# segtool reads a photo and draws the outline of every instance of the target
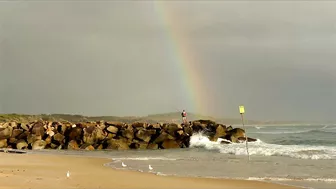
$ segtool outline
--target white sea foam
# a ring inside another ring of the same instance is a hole
[[[178,160],[173,158],[159,157],[119,157],[117,158],[112,158],[112,160],[116,162],[117,161],[127,160],[136,161],[142,161],[157,160],[172,161]]]
[[[336,127],[324,127],[320,129],[327,130],[336,130]]]
[[[282,134],[297,134],[313,132],[322,132],[331,133],[335,133],[335,131],[332,131],[336,129],[335,127],[331,128],[326,127],[328,128],[313,129],[309,129],[297,131],[288,130],[282,131],[260,131],[252,132],[250,133],[261,134],[271,134],[275,135]]]
[[[269,144],[262,141],[258,139],[256,142],[250,142],[248,145],[250,155],[267,156],[283,156],[301,159],[311,159],[315,160],[324,159],[336,159],[336,148],[327,146],[319,146],[297,145],[287,145]],[[245,143],[220,144],[220,140],[213,142],[209,140],[207,136],[205,136],[201,133],[197,133],[192,136],[190,140],[190,147],[193,148],[201,147],[210,150],[217,150],[221,153],[227,154],[242,155],[247,155]]]
[[[304,181],[321,182],[336,182],[336,179],[334,178],[294,178],[286,177],[288,178],[274,177],[250,177],[246,180],[250,180],[267,181]]]
[[[294,134],[305,133],[310,132],[315,130],[311,129],[308,129],[310,130],[295,131],[263,131],[251,132],[251,133],[266,134]]]

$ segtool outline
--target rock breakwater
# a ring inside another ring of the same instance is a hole
[[[215,141],[219,138],[222,138],[229,142],[241,142],[245,140],[245,131],[240,128],[235,128],[225,126],[225,125],[216,123],[210,120],[197,120],[184,124],[166,123],[148,124],[150,123],[137,122],[130,124],[119,122],[104,122],[106,121],[70,123],[70,122],[35,121],[27,123],[11,122],[0,123],[0,148],[25,149],[31,149],[35,150],[42,149],[63,149],[74,150],[83,149],[87,150],[112,149],[118,150],[139,149],[158,149],[181,148],[188,148],[190,138],[193,133],[202,132],[208,136],[210,140]],[[255,139],[248,138],[248,141],[255,141]]]

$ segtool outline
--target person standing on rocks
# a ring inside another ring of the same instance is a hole
[[[184,109],[181,114],[182,118],[182,122],[185,124],[187,123],[187,117],[186,119],[187,114]]]

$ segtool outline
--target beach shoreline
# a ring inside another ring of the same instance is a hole
[[[46,154],[35,154],[31,153],[23,154],[0,153],[1,162],[0,181],[2,184],[0,188],[7,188],[11,189],[18,188],[28,188],[32,189],[45,188],[99,188],[103,189],[116,188],[168,188],[172,189],[185,188],[183,189],[192,188],[234,188],[256,188],[293,189],[297,189],[298,187],[283,185],[260,181],[254,181],[230,179],[195,178],[189,177],[159,176],[152,173],[139,172],[128,170],[117,170],[103,165],[112,161],[106,158],[68,155]],[[70,178],[65,177],[68,170],[70,173]]]

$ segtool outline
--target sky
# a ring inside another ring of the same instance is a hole
[[[246,119],[263,120],[273,120],[336,121],[335,113],[336,97],[336,11],[336,2],[330,1],[206,1],[159,1],[175,27],[167,27],[154,1],[90,1],[45,1],[20,1],[12,2],[0,1],[0,113],[23,113],[27,114],[54,113],[64,113],[90,115],[141,116],[149,114],[171,112],[184,109],[188,112],[200,113],[213,116],[230,118],[239,117],[238,106],[242,104],[246,107]],[[188,49],[194,61],[188,63],[192,67],[188,70],[182,70],[177,64],[173,48],[168,45],[171,39],[168,32],[178,28],[183,34],[184,43],[177,40],[176,44]],[[190,72],[201,77],[202,85],[191,81],[191,85],[198,85],[199,90],[191,90],[193,86],[185,86],[183,81],[189,79]],[[201,99],[192,100],[190,93],[196,93],[201,91],[205,92]],[[193,108],[195,103],[202,105],[202,110]]]

